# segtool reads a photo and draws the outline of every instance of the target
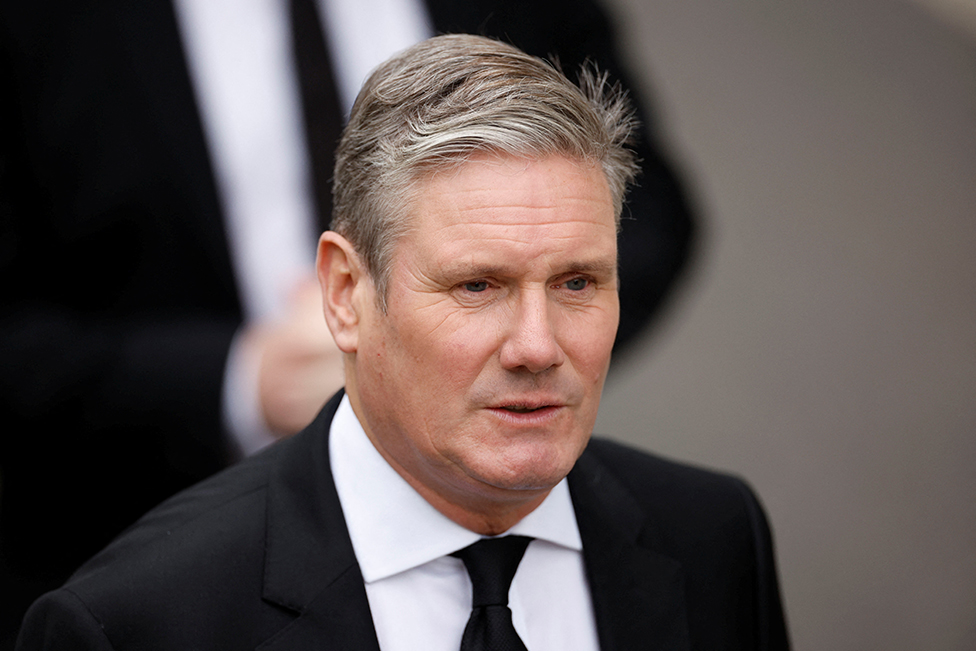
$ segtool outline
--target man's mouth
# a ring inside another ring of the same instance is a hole
[[[543,399],[538,400],[522,401],[507,403],[503,402],[490,407],[489,410],[493,412],[505,422],[516,425],[537,427],[553,420],[562,410],[563,405],[559,400]]]
[[[545,405],[534,407],[514,405],[507,405],[502,407],[502,409],[515,413],[529,413],[543,409],[544,409],[552,405]]]
[[[528,414],[541,411],[550,410],[562,406],[561,401],[550,398],[542,398],[534,400],[517,400],[509,403],[501,402],[491,408],[515,414]]]

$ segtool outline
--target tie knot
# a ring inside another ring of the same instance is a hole
[[[517,569],[531,538],[515,535],[496,538],[486,538],[452,554],[463,561],[470,577],[473,588],[473,608],[496,605],[508,606],[508,592]]]

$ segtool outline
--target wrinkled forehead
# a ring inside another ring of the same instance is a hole
[[[481,259],[503,257],[490,264],[528,265],[540,257],[560,266],[565,259],[578,258],[581,266],[616,266],[616,223],[612,197],[602,168],[594,163],[558,156],[535,159],[514,156],[482,155],[449,168],[441,168],[425,175],[415,186],[406,210],[407,228],[398,249],[408,245],[411,251],[436,258],[437,264],[450,265]]]
[[[516,154],[489,151],[475,153],[456,160],[439,160],[420,167],[413,172],[404,197],[401,218],[407,230],[417,229],[419,219],[429,210],[432,194],[451,199],[449,206],[457,212],[479,210],[498,224],[518,219],[518,212],[504,208],[531,207],[542,208],[559,203],[591,201],[598,195],[601,203],[593,216],[603,222],[607,214],[601,201],[606,198],[613,207],[613,198],[607,176],[600,162],[561,154]],[[612,209],[609,214],[613,227],[617,229],[617,216]]]

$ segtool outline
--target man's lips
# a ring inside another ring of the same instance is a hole
[[[500,400],[487,406],[490,410],[518,415],[535,414],[540,412],[553,411],[565,406],[565,401],[552,398],[544,398],[527,400],[523,398],[521,399],[505,400]]]
[[[487,406],[493,409],[504,409],[522,412],[531,411],[549,407],[558,407],[563,406],[567,403],[560,398],[555,396],[540,396],[535,397],[515,396],[508,398],[502,398],[490,401]]]

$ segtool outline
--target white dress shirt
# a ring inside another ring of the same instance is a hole
[[[287,0],[174,0],[174,7],[223,211],[233,265],[247,323],[278,318],[288,309],[288,298],[297,283],[315,276],[314,265],[317,230],[311,191],[308,156],[302,121],[299,84],[294,70]],[[371,70],[394,53],[432,35],[432,27],[421,0],[318,0],[341,102],[347,114],[362,83]],[[263,421],[258,400],[258,361],[245,356],[238,337],[232,345],[224,377],[223,404],[224,422],[238,450],[248,455],[274,440]]]
[[[432,507],[385,461],[367,437],[345,396],[332,422],[329,443],[332,472],[352,542],[362,574],[381,651],[457,651],[471,610],[471,583],[462,561],[448,555],[478,540],[482,536],[459,525]],[[554,487],[543,503],[506,533],[533,537],[513,581],[510,596],[514,627],[530,651],[598,651],[595,621],[582,558],[582,545],[566,480]]]

